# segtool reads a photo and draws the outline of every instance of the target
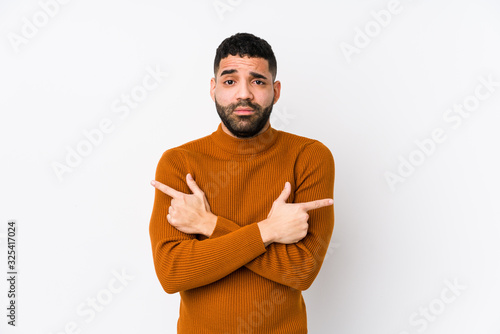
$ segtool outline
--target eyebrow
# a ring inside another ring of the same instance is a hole
[[[232,74],[238,72],[236,69],[229,69],[221,72],[220,76],[223,77],[221,76]],[[259,73],[250,71],[252,72],[249,73],[255,78],[263,79],[267,80],[267,77]]]

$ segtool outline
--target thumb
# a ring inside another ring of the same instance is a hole
[[[289,182],[287,181],[283,190],[276,200],[276,202],[286,202],[286,201],[289,196],[291,191],[291,187]]]
[[[193,194],[198,195],[202,195],[204,194],[202,190],[198,186],[195,181],[192,177],[190,173],[189,172],[186,176],[187,185],[193,193]]]
[[[205,195],[204,197],[204,201],[205,207],[208,212],[211,212],[211,209],[208,201]]]

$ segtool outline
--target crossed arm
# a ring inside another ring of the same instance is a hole
[[[333,199],[324,199],[301,203],[285,203],[291,192],[290,183],[286,182],[283,191],[274,202],[270,211],[266,219],[257,223],[263,241],[266,247],[272,243],[291,244],[297,242],[305,237],[308,229],[308,225],[307,221],[309,217],[307,211],[319,208],[333,204]],[[210,211],[210,206],[204,193],[195,182],[189,172],[186,176],[186,182],[193,194],[189,194],[183,193],[157,181],[151,181],[152,186],[173,198],[172,199],[168,211],[167,218],[168,222],[174,227],[180,231],[189,234],[200,234],[210,237],[215,229],[217,222],[217,216]],[[234,223],[225,225],[232,230],[236,230],[240,227]]]
[[[164,289],[169,293],[190,289],[217,281],[243,265],[261,276],[279,283],[301,290],[307,289],[318,273],[328,246],[333,228],[333,200],[329,198],[306,202],[286,203],[291,191],[290,185],[287,181],[282,192],[274,202],[267,218],[262,221],[242,227],[227,219],[213,214],[203,191],[190,176],[180,177],[181,166],[170,165],[168,170],[178,176],[172,180],[162,179],[159,172],[152,185],[157,189],[150,230],[156,271]],[[302,174],[303,182],[298,182],[294,200],[299,201],[304,198],[311,198],[311,192],[318,193],[316,188],[322,183],[325,189],[330,189],[333,198],[333,188],[334,170],[332,154],[325,159],[321,160],[316,168],[310,168]],[[206,240],[196,240],[196,234],[207,236]],[[321,194],[329,193],[321,190]]]

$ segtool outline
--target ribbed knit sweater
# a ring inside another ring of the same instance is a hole
[[[309,288],[319,271],[328,248],[334,225],[334,211],[332,205],[308,211],[308,232],[305,238],[294,244],[273,243],[265,247],[257,223],[266,219],[274,201],[282,191],[287,180],[291,183],[291,192],[286,203],[297,203],[333,197],[334,173],[334,159],[329,149],[321,142],[268,127],[265,131],[250,139],[236,138],[225,133],[220,123],[217,130],[211,134],[167,150],[159,160],[155,179],[183,193],[191,193],[186,181],[186,174],[190,173],[207,198],[213,214],[217,216],[216,226],[211,237],[183,233],[169,224],[167,218],[171,197],[156,189],[150,225],[150,233],[155,270],[163,289],[170,294],[179,292],[181,300],[177,330],[179,334],[235,334],[239,333],[294,334],[307,333],[306,309],[301,291]]]

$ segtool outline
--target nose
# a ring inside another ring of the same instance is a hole
[[[244,82],[238,85],[238,89],[236,93],[236,97],[237,99],[248,100],[252,100],[253,98],[253,94],[251,88],[248,83]]]

